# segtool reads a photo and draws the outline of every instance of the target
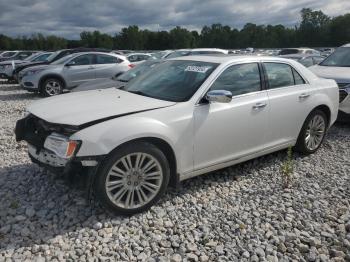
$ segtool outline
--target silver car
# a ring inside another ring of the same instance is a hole
[[[70,90],[82,83],[96,79],[109,78],[130,69],[130,62],[123,56],[110,53],[94,52],[83,52],[66,56],[48,65],[35,66],[25,69],[19,73],[19,78],[20,86],[24,89],[33,92],[38,92],[44,96],[53,96],[61,93],[66,89]]]

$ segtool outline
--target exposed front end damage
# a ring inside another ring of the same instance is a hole
[[[67,143],[70,143],[70,136],[81,129],[81,127],[50,123],[32,114],[30,114],[24,118],[17,121],[15,129],[16,141],[26,141],[28,144],[28,153],[32,162],[51,171],[52,172],[66,177],[70,177],[76,175],[80,175],[85,176],[89,197],[91,193],[92,186],[97,169],[104,156],[98,156],[76,157],[76,153],[77,153],[82,142],[76,140],[77,144],[73,152],[65,152],[72,154],[68,155],[59,154],[48,142],[55,143],[67,141]],[[69,145],[68,144],[67,151],[69,150]]]

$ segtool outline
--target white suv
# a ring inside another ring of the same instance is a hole
[[[108,208],[121,214],[132,214],[147,209],[159,199],[169,185],[175,185],[180,181],[292,146],[305,153],[314,153],[320,146],[327,130],[336,120],[338,109],[338,87],[334,80],[320,79],[300,64],[291,60],[269,57],[240,57],[188,56],[163,62],[119,89],[114,88],[67,94],[38,101],[29,106],[27,116],[16,123],[16,141],[24,140],[28,142],[29,154],[33,162],[62,172],[85,171],[97,198]]]
[[[350,121],[350,44],[340,47],[323,61],[319,64],[308,68],[320,77],[331,79],[333,79],[338,83],[339,89],[339,118],[342,120]]]

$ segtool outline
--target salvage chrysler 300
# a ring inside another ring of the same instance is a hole
[[[195,56],[178,58],[161,63],[121,88],[88,91],[44,99],[29,106],[25,117],[16,123],[16,140],[28,141],[29,154],[33,162],[67,173],[82,170],[92,178],[91,183],[95,195],[107,208],[120,214],[131,214],[148,209],[163,195],[167,187],[188,178],[225,167],[291,146],[306,154],[313,153],[320,147],[327,130],[336,120],[338,109],[338,88],[335,81],[319,78],[297,62],[280,58],[264,57]]]

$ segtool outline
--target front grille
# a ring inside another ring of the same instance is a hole
[[[45,140],[50,134],[54,132],[65,135],[69,136],[74,133],[78,131],[78,127],[58,124],[50,123],[31,114],[25,118],[17,121],[15,130],[16,136],[16,140],[19,141],[24,140],[31,144],[37,148],[40,149],[43,147]]]
[[[347,91],[343,90],[339,90],[339,100],[340,104],[343,100],[344,102],[344,100],[349,94],[348,95]]]

